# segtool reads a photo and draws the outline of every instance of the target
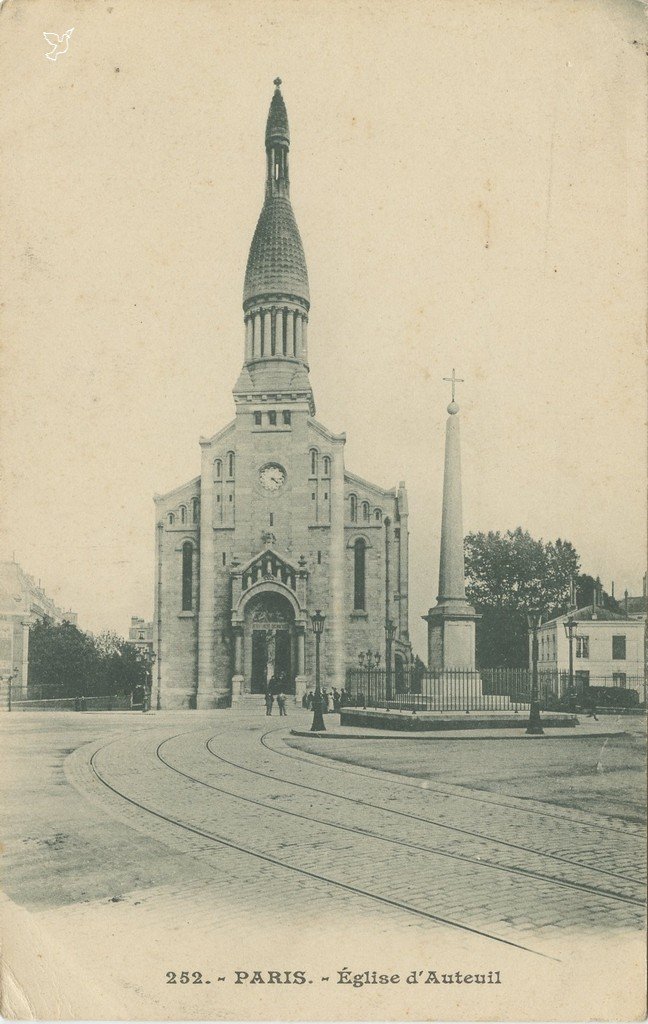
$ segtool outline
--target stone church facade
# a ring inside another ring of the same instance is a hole
[[[235,418],[211,437],[201,440],[201,475],[164,495],[156,496],[156,574],[154,628],[157,681],[161,708],[235,706],[246,694],[263,693],[269,679],[280,672],[297,700],[314,685],[314,640],[310,617],[318,608],[326,617],[321,647],[322,686],[343,688],[348,667],[357,667],[359,652],[379,652],[383,666],[387,655],[386,625],[393,622],[392,667],[396,675],[412,660],[408,629],[408,510],[405,484],[387,490],[345,470],[345,435],[333,433],[315,418],[315,403],[309,375],[308,351],[309,287],[304,251],[290,200],[289,169],[290,140],[286,107],[277,81],[267,120],[265,199],[249,252],[244,287],[244,364],[234,388]]]

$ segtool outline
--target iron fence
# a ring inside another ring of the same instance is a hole
[[[12,711],[100,711],[131,710],[141,709],[141,705],[134,705],[131,696],[122,694],[84,697],[33,697],[28,690],[14,689],[10,688],[5,705],[5,710]]]
[[[528,708],[531,700],[532,671],[525,668],[494,668],[471,671],[450,670],[439,673],[404,669],[397,674],[373,667],[347,670],[344,701],[347,706],[413,711],[515,711]],[[609,677],[591,677],[588,685],[577,679],[571,687],[568,673],[542,670],[538,674],[538,697],[542,710],[571,711],[590,706],[605,706],[629,708],[645,705],[645,685],[643,677],[627,677],[623,687]]]

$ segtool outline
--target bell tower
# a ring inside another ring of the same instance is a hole
[[[248,256],[243,295],[245,334],[244,365],[234,389],[236,403],[258,401],[262,394],[283,393],[294,401],[307,402],[311,416],[315,411],[314,400],[308,374],[308,316],[310,305],[308,278],[304,250],[290,200],[289,158],[290,138],[287,111],[280,87],[282,79],[276,78],[267,120],[265,136],[266,168],[265,197]]]

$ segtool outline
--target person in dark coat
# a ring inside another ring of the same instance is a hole
[[[287,715],[286,708],[286,696],[281,689],[276,697],[280,716],[284,717]]]
[[[322,693],[322,709],[324,714],[328,713],[330,705],[330,701],[328,692],[325,689]]]
[[[335,687],[333,690],[333,709],[334,713],[339,713],[341,705],[341,696],[338,690]]]
[[[270,686],[269,686],[265,693],[266,716],[271,716],[274,699]]]

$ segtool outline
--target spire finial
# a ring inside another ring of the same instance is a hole
[[[276,77],[273,82],[278,91],[282,83],[282,79],[280,77]]]
[[[444,378],[444,381],[451,383],[452,389],[451,398],[451,402],[448,406],[447,410],[450,415],[454,415],[459,411],[459,407],[455,400],[455,389],[457,383],[463,383],[465,379],[457,378],[454,367],[452,370],[452,376],[448,378]]]

